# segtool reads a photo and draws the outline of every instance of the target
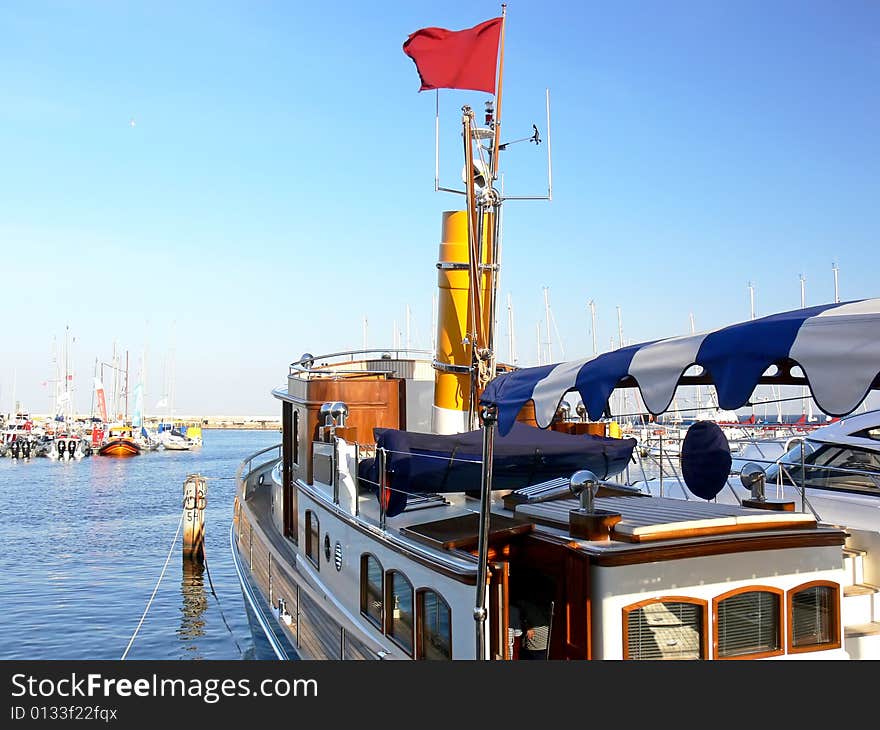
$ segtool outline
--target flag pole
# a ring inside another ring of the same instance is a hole
[[[506,3],[502,3],[502,19],[500,37],[498,67],[498,77],[496,88],[496,100],[495,107],[496,109],[494,141],[492,159],[492,174],[493,180],[497,178],[499,148],[500,148],[501,119],[502,109],[502,96],[503,74],[506,19]]]

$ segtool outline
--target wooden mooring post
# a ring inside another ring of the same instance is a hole
[[[207,500],[207,479],[199,474],[189,474],[186,479],[183,486],[184,496],[184,517],[183,556],[185,560],[204,561],[204,545],[205,511]]]

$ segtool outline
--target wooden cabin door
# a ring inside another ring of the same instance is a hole
[[[497,562],[491,564],[491,571],[488,589],[490,654],[491,660],[499,660],[510,659],[507,639],[509,622],[509,562]]]

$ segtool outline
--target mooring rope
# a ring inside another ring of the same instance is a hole
[[[182,511],[176,532],[160,575],[158,580],[148,601],[144,611],[129,641],[128,645],[122,655],[120,660],[125,660],[144,621],[166,572],[182,526],[185,511]]]

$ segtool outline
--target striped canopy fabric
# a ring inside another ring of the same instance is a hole
[[[637,344],[581,360],[517,370],[497,376],[488,385],[480,398],[483,405],[497,405],[499,433],[507,434],[524,404],[533,399],[537,424],[543,429],[549,426],[565,393],[578,391],[592,421],[602,418],[612,391],[620,385],[637,385],[647,410],[656,415],[667,410],[679,384],[714,384],[721,409],[732,410],[745,406],[756,386],[763,382],[798,383],[808,386],[819,409],[832,416],[843,416],[853,411],[864,399],[880,374],[880,297],[806,308],[746,321],[709,332]],[[703,371],[690,380],[683,374],[696,364]],[[795,364],[803,371],[803,379],[790,373]],[[767,373],[775,364],[777,373]]]

